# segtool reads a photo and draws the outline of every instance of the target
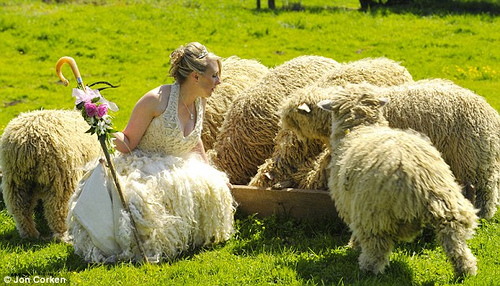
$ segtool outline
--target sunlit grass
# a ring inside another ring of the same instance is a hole
[[[276,1],[279,8],[286,4],[298,3],[304,9],[269,11],[264,0],[262,11],[256,11],[254,0],[217,1],[177,0],[168,1],[152,0],[82,0],[48,4],[34,0],[8,0],[0,6],[0,134],[11,119],[21,112],[37,109],[74,108],[71,88],[60,85],[55,74],[55,63],[60,56],[74,56],[86,83],[104,80],[121,86],[117,89],[103,91],[103,95],[119,105],[120,111],[115,114],[118,129],[123,128],[136,100],[147,91],[173,79],[167,78],[169,52],[182,44],[192,41],[199,41],[207,45],[209,49],[224,57],[235,55],[259,60],[270,68],[300,55],[315,54],[346,62],[368,57],[384,56],[401,62],[417,80],[425,78],[447,78],[484,96],[493,107],[500,110],[500,50],[497,46],[500,41],[499,18],[486,13],[467,13],[462,7],[473,1],[458,1],[454,7],[442,7],[447,1],[440,1],[433,15],[430,8],[416,5],[360,12],[358,0],[310,1]],[[357,261],[359,253],[345,247],[349,237],[347,230],[336,222],[308,223],[279,218],[260,219],[238,215],[237,232],[232,240],[211,249],[196,249],[173,261],[155,265],[139,265],[127,263],[115,265],[88,265],[75,255],[70,245],[40,240],[21,240],[14,223],[0,200],[0,279],[7,275],[14,277],[32,277],[39,275],[67,278],[72,285],[172,285],[259,285],[266,284],[299,285],[447,285],[455,283],[451,265],[434,238],[424,237],[412,243],[398,244],[393,254],[386,275],[373,276],[359,271]],[[469,245],[478,258],[479,275],[464,279],[464,285],[500,285],[500,254],[498,248],[500,244],[499,213],[490,222],[484,221]],[[74,85],[70,69],[62,70]],[[41,234],[50,235],[45,226]],[[44,225],[43,219],[38,216],[37,221]]]

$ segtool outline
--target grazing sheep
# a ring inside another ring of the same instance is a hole
[[[479,210],[479,216],[489,219],[496,213],[499,195],[498,189],[500,172],[500,140],[499,136],[500,124],[500,118],[497,111],[490,106],[482,97],[449,81],[440,79],[424,80],[393,87],[378,88],[378,92],[391,100],[384,109],[384,114],[388,121],[390,126],[396,128],[411,128],[427,135],[433,144],[442,154],[443,158],[450,166],[459,184],[463,185],[468,198],[472,201]],[[291,99],[282,106],[282,122],[285,129],[293,130],[300,138],[315,139],[327,142],[330,135],[328,128],[329,113],[322,113],[315,103],[330,96],[323,88],[312,87]]]
[[[89,127],[82,117],[80,112],[67,110],[39,110],[30,112],[22,113],[8,123],[0,140],[0,163],[3,167],[3,178],[2,182],[3,196],[7,209],[12,215],[21,237],[39,237],[33,218],[34,210],[39,199],[43,204],[45,217],[55,239],[64,239],[69,198],[73,193],[88,164],[95,161],[100,153],[100,146],[95,136],[85,133]]]
[[[396,240],[412,241],[420,232],[425,224],[433,226],[437,234],[437,238],[451,262],[457,275],[475,275],[477,271],[476,259],[465,242],[472,237],[477,223],[476,211],[470,202],[462,194],[449,167],[441,157],[439,151],[433,147],[428,138],[410,129],[406,130],[390,128],[380,109],[388,99],[378,98],[379,92],[367,85],[349,85],[342,89],[335,89],[330,94],[332,99],[319,102],[318,106],[332,113],[330,144],[332,153],[328,186],[338,212],[352,232],[351,244],[361,248],[359,263],[361,269],[375,273],[383,273]]]
[[[298,182],[298,188],[304,189],[327,190],[327,184],[325,183],[328,179],[328,167],[331,157],[331,153],[329,148],[323,148],[323,150],[320,154],[308,161],[301,165],[297,172],[291,174],[291,176],[295,182]]]
[[[378,86],[393,86],[411,82],[413,82],[413,78],[407,69],[394,60],[383,57],[377,58],[366,58],[355,61],[344,63],[326,75],[318,81],[317,86],[322,87],[343,86],[347,84],[368,82],[369,83]]]
[[[319,154],[324,149],[322,144],[315,140],[298,140],[297,136],[291,131],[284,131],[280,129],[275,139],[276,145],[271,158],[266,159],[264,163],[258,167],[257,173],[248,184],[249,186],[281,188],[297,187],[302,188],[309,188],[313,187],[306,184],[298,186],[297,182],[303,182],[307,181],[307,175],[313,167],[316,158],[309,155],[312,154]]]
[[[470,196],[476,194],[470,198],[479,210],[479,216],[488,219],[492,218],[496,213],[499,195],[500,173],[500,117],[498,113],[484,98],[465,88],[459,86],[448,80],[435,79],[431,80],[421,80],[414,84],[398,86],[383,92],[392,100],[385,111],[385,116],[392,127],[403,128],[410,128],[426,134],[441,153],[444,159],[450,166],[459,183],[465,186]]]
[[[324,74],[339,66],[337,62],[328,58],[317,56],[300,56],[270,70],[268,74],[241,93],[236,97],[226,113],[224,122],[219,131],[216,142],[212,151],[208,153],[210,159],[215,166],[227,173],[230,180],[233,184],[247,184],[257,171],[258,167],[271,155],[274,145],[273,141],[279,129],[279,122],[278,107],[284,99],[296,90],[314,82]]]
[[[329,160],[329,149],[322,147],[322,141],[315,139],[297,138],[297,134],[281,127],[276,138],[276,144],[272,156],[261,165],[257,173],[248,185],[253,186],[283,188],[288,187],[294,187],[310,189],[327,189],[326,182],[327,175],[325,169]],[[317,99],[317,94],[309,91],[318,87],[343,86],[349,83],[356,83],[367,82],[379,86],[390,86],[413,82],[412,76],[405,67],[390,59],[381,57],[382,58],[367,58],[343,64],[326,74],[315,83],[295,91],[287,101],[299,104],[293,106],[300,106],[305,98],[304,102],[319,101],[326,98]],[[309,107],[302,104],[302,111],[305,112]],[[282,139],[286,139],[289,143],[284,143]],[[328,126],[323,126],[328,131]]]
[[[226,111],[236,95],[240,93],[249,86],[263,77],[268,73],[269,69],[256,60],[242,59],[236,56],[231,56],[222,62],[223,65],[221,83],[213,93],[209,99],[205,111],[203,126],[202,139],[204,143],[204,147],[208,150],[213,148],[219,129],[222,124]]]

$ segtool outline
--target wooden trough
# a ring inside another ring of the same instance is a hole
[[[290,188],[282,189],[263,188],[240,185],[235,185],[232,190],[232,194],[238,204],[238,211],[244,214],[249,215],[255,214],[259,217],[264,217],[272,215],[281,215],[297,219],[314,221],[328,219],[336,219],[338,218],[334,204],[330,196],[328,191],[317,190],[297,189]]]
[[[288,188],[284,189],[279,189],[252,187],[243,185],[234,185],[232,191],[233,196],[238,204],[237,210],[245,215],[255,215],[261,218],[273,215],[283,216],[303,220],[315,221],[327,219],[336,219],[338,218],[333,201],[327,191]],[[2,180],[2,174],[0,171],[0,184]]]

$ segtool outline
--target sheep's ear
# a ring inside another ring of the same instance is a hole
[[[379,98],[379,103],[381,108],[382,107],[389,102],[389,98]]]
[[[328,111],[332,111],[333,101],[331,100],[323,100],[319,102],[318,101],[317,106],[324,110]]]
[[[300,111],[299,112],[301,111],[306,113],[310,113],[311,111],[310,107],[305,103],[302,104],[296,108]]]

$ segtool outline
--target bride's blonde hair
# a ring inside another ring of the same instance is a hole
[[[208,66],[208,60],[216,60],[219,67],[219,77],[222,66],[220,57],[208,51],[205,46],[197,42],[191,42],[185,46],[181,46],[170,54],[170,59],[171,65],[170,70],[170,74],[180,85],[193,71],[204,74]]]

